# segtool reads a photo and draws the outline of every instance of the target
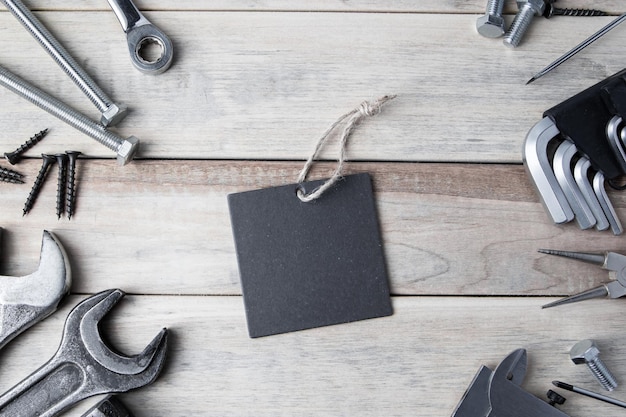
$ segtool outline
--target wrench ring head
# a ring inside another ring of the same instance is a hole
[[[135,67],[142,72],[155,75],[163,73],[170,67],[173,60],[173,46],[170,38],[152,24],[143,25],[135,27],[127,32],[127,36],[129,51],[131,56],[131,60]],[[160,49],[160,55],[155,59],[151,59],[145,56],[146,46],[156,44]]]

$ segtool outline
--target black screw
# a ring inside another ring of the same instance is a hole
[[[24,181],[18,178],[12,177],[10,176],[0,175],[0,181],[3,182],[18,184],[23,184],[24,182]]]
[[[76,170],[75,168],[77,159],[81,152],[77,151],[65,151],[69,159],[69,164],[67,172],[66,200],[66,212],[69,220],[73,216],[75,208],[76,198],[75,175]]]
[[[564,404],[566,400],[567,399],[556,392],[552,390],[549,390],[546,395],[549,400],[549,404],[553,406],[560,405]]]
[[[66,186],[66,175],[68,156],[67,154],[57,154],[55,155],[58,165],[58,173],[57,192],[56,209],[56,213],[59,220],[64,211],[64,207]]]
[[[19,183],[23,183],[23,175],[13,170],[8,169],[6,168],[0,167],[0,177],[6,177],[6,178],[18,180]]]
[[[23,211],[23,215],[27,214],[31,210],[38,195],[40,191],[47,174],[50,167],[56,160],[55,156],[50,155],[42,154],[43,163],[37,176],[30,192],[25,203]]]
[[[10,153],[5,153],[4,155],[8,162],[13,165],[17,163],[21,159],[23,154],[44,138],[48,131],[48,129],[44,129],[32,137],[14,151]]]
[[[558,0],[545,0],[545,10],[543,14],[544,17],[549,18],[553,16],[568,16],[585,17],[602,16],[606,16],[609,14],[600,10],[592,9],[582,9],[560,8],[554,7],[552,4]]]

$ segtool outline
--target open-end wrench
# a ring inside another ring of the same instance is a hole
[[[125,294],[121,290],[111,289],[90,297],[78,304],[67,317],[60,346],[54,356],[45,364],[24,380],[0,397],[0,417],[55,417],[79,401],[98,394],[124,392],[150,384],[157,378],[164,364],[167,349],[168,329],[162,329],[159,333],[140,354],[132,356],[123,356],[110,349],[103,341],[99,332],[98,323]]]
[[[0,348],[26,329],[54,312],[63,296],[69,291],[71,282],[71,270],[65,251],[54,235],[44,230],[38,271],[24,277],[0,276]]]
[[[173,58],[173,44],[167,35],[151,23],[137,8],[131,0],[107,0],[121,24],[124,31],[127,35],[127,41],[132,63],[136,68],[145,73],[154,74],[159,74],[165,72],[171,65]],[[160,55],[154,58],[149,56],[146,52],[149,44],[156,44],[160,49]]]

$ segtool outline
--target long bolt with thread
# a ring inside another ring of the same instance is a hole
[[[56,158],[52,155],[42,154],[42,158],[43,160],[42,165],[37,176],[25,203],[23,211],[23,215],[25,215],[31,210],[40,191],[44,181],[46,177],[50,167],[56,162]]]
[[[103,145],[117,153],[117,160],[120,165],[124,165],[132,160],[139,146],[139,140],[133,136],[125,139],[108,130],[103,126],[98,124],[90,119],[86,116],[45,92],[30,84],[16,75],[4,68],[0,66],[0,84],[20,96],[65,122],[71,126],[94,139]]]
[[[5,158],[10,164],[14,165],[21,160],[24,153],[33,147],[43,139],[47,134],[49,129],[46,128],[36,134],[21,145],[17,149],[12,152],[8,153],[4,153]]]
[[[40,44],[66,73],[71,79],[102,113],[101,123],[106,126],[112,126],[116,124],[124,118],[126,114],[126,106],[114,103],[67,51],[54,37],[47,29],[20,0],[0,0],[6,7]]]
[[[608,368],[600,358],[599,355],[600,351],[593,340],[587,339],[575,344],[570,351],[570,359],[576,364],[586,364],[603,388],[609,391],[613,391],[618,385],[615,378]]]

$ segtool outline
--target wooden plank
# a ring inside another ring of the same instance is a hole
[[[165,0],[135,0],[134,3],[142,10],[164,10],[263,11],[337,11],[360,12],[399,12],[438,13],[481,13],[485,12],[486,0],[474,0],[461,2],[449,0],[444,1],[430,0],[424,0],[417,2],[406,0],[392,0],[383,2],[372,0],[359,0],[347,2],[338,0],[295,1],[279,0],[258,0],[254,1],[234,0],[191,0],[172,2]],[[67,0],[33,0],[26,3],[34,10],[107,10],[103,3],[96,0],[86,0],[79,2]],[[568,0],[567,4],[560,7],[575,8],[595,8],[617,14],[623,11],[622,5],[618,0],[602,1],[597,1],[592,5],[584,0]],[[508,2],[506,6],[506,13],[515,13],[517,9],[514,3]]]
[[[77,213],[71,221],[55,219],[56,172],[54,168],[32,212],[22,218],[22,208],[30,186],[3,184],[3,209],[0,215],[0,226],[5,228],[2,251],[3,274],[22,275],[36,268],[42,228],[51,229],[61,238],[71,256],[75,279],[72,290],[83,293],[96,291],[104,282],[138,294],[241,294],[226,197],[230,193],[292,183],[303,163],[296,162],[190,161],[137,161],[123,168],[118,167],[111,161],[79,160]],[[536,295],[571,294],[608,280],[607,273],[592,266],[554,259],[535,252],[542,247],[575,250],[611,250],[626,252],[623,241],[608,232],[580,231],[575,224],[556,226],[551,223],[539,202],[521,166],[463,164],[349,163],[345,173],[370,172],[373,177],[392,290],[395,294]],[[626,200],[623,194],[612,192],[611,198],[622,219],[626,218]],[[31,182],[39,168],[39,161],[29,160],[19,166]],[[323,178],[334,168],[334,164],[322,164],[311,178]]]
[[[394,316],[252,340],[247,337],[243,306],[239,297],[182,297],[128,296],[105,318],[102,328],[110,344],[127,354],[138,353],[164,325],[171,331],[171,351],[162,376],[152,385],[124,396],[124,400],[137,416],[318,416],[323,415],[344,416],[431,416],[450,415],[478,369],[483,364],[493,368],[513,349],[526,348],[529,356],[528,374],[522,387],[541,399],[556,378],[595,390],[602,391],[586,367],[573,365],[569,358],[569,348],[583,338],[594,338],[601,348],[604,361],[618,378],[626,373],[626,349],[620,338],[623,328],[621,320],[599,319],[620,317],[623,307],[620,301],[589,301],[574,308],[540,310],[543,298],[509,298],[401,297],[393,299]],[[0,390],[5,391],[55,352],[67,312],[81,297],[73,296],[66,302],[61,310],[16,339],[3,350],[0,371]],[[609,417],[622,415],[620,408],[567,393],[568,402],[561,408],[572,416],[601,415]],[[79,417],[88,404],[82,404],[66,415]],[[610,395],[624,398],[622,387]],[[101,289],[111,283],[102,282]]]
[[[117,131],[123,136],[135,135],[144,141],[139,156],[153,158],[274,159],[306,159],[318,136],[342,114],[356,107],[360,102],[387,94],[399,94],[378,118],[362,123],[351,142],[349,157],[354,160],[488,162],[521,162],[521,145],[529,129],[540,120],[543,111],[622,68],[624,62],[614,49],[626,41],[626,31],[616,30],[555,73],[526,87],[529,77],[579,41],[581,33],[590,32],[612,18],[539,20],[528,34],[525,44],[513,52],[503,47],[500,41],[479,37],[473,28],[475,16],[450,14],[318,13],[289,13],[153,12],[153,18],[176,42],[177,60],[169,72],[154,78],[137,72],[130,64],[124,37],[112,15],[95,12],[42,12],[41,19],[50,25],[60,40],[114,99],[128,104],[132,111]],[[0,13],[0,34],[3,40],[3,55],[0,63],[95,119],[97,111],[8,13]],[[64,149],[77,148],[90,156],[111,157],[112,152],[7,91],[1,89],[0,96],[4,104],[0,119],[3,130],[0,140],[5,148],[12,148],[43,127],[51,127],[50,145]],[[77,18],[81,24],[81,36],[76,35]],[[40,147],[29,155],[39,155]]]

